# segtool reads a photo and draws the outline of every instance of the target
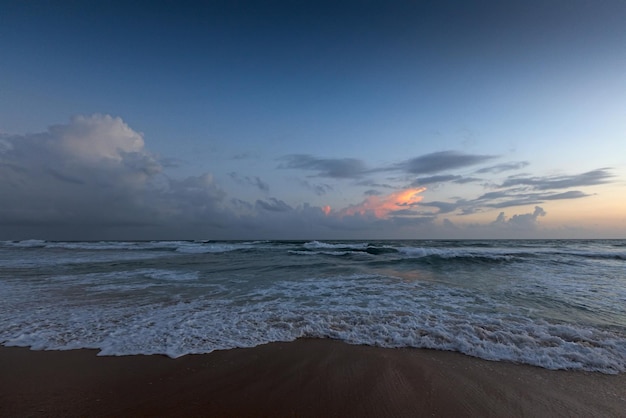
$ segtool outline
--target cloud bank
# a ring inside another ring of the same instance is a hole
[[[0,152],[0,190],[4,203],[0,208],[0,224],[6,229],[40,230],[46,235],[72,236],[72,234],[89,235],[88,231],[93,231],[94,237],[109,228],[152,229],[158,227],[172,227],[175,223],[183,220],[187,223],[201,222],[211,224],[215,214],[219,213],[226,193],[217,186],[209,173],[182,179],[171,179],[163,174],[164,166],[159,159],[145,148],[143,135],[133,130],[119,118],[97,114],[88,117],[80,116],[74,117],[69,124],[52,126],[47,132],[33,135],[5,136],[2,140],[3,146]]]
[[[96,114],[89,116],[76,116],[66,124],[53,126],[43,133],[0,136],[0,239],[209,239],[408,238],[447,236],[460,237],[473,231],[482,236],[487,236],[537,230],[546,211],[538,205],[549,201],[586,198],[591,195],[578,189],[611,182],[613,177],[609,167],[572,175],[546,176],[510,175],[499,182],[476,176],[490,175],[526,168],[527,162],[493,163],[495,156],[446,151],[422,155],[386,167],[369,167],[359,158],[321,158],[305,154],[297,154],[280,157],[278,170],[292,170],[296,175],[294,184],[318,199],[341,194],[344,186],[361,190],[364,201],[332,208],[327,204],[314,205],[307,202],[290,203],[287,196],[270,196],[272,189],[265,175],[240,175],[233,159],[233,171],[224,174],[236,185],[256,189],[265,195],[262,199],[247,201],[231,194],[208,172],[182,178],[168,176],[169,160],[153,154],[146,146],[143,134],[132,129],[119,117]],[[534,212],[517,214],[507,218],[503,212],[491,223],[464,227],[441,216],[462,216],[501,208],[536,205]],[[473,198],[468,196],[429,201],[425,185],[468,184],[492,189]],[[325,178],[324,182],[313,182],[297,177],[298,172],[307,177]],[[381,173],[392,173],[395,177],[380,178]],[[457,171],[471,169],[469,177]]]

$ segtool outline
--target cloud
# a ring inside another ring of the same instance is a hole
[[[591,196],[591,195],[584,193],[580,191],[568,191],[568,192],[549,194],[545,194],[540,197],[544,200],[553,200],[572,199],[576,199]]]
[[[192,222],[209,218],[220,210],[225,193],[216,185],[209,173],[176,181],[162,174],[163,167],[159,159],[145,148],[142,134],[133,130],[120,118],[97,114],[90,116],[76,116],[68,124],[51,126],[46,132],[36,134],[5,136],[0,154],[0,195],[4,198],[0,209],[0,223],[12,230],[32,226],[63,232],[62,236],[78,233],[84,236],[91,230],[115,227],[150,227],[184,220]]]
[[[536,227],[538,222],[538,218],[545,216],[547,214],[544,209],[538,206],[535,206],[534,212],[530,213],[513,215],[508,221],[504,213],[505,212],[500,212],[498,216],[494,222],[492,222],[492,226],[505,227],[512,227],[520,229],[532,228]]]
[[[298,181],[300,185],[309,190],[313,191],[316,195],[320,196],[324,195],[328,192],[333,190],[333,187],[327,184],[323,183],[315,184],[311,183],[308,181],[299,179]]]
[[[377,190],[373,189],[368,189],[370,190],[366,190],[363,194],[367,196],[378,196],[383,194],[383,193]]]
[[[614,176],[610,173],[608,168],[601,168],[580,174],[567,176],[524,177],[510,177],[499,186],[503,188],[515,186],[529,186],[536,190],[541,190],[560,189],[596,185],[609,183]]]
[[[249,153],[246,152],[242,153],[236,154],[231,157],[232,160],[242,160],[251,158],[253,156]]]
[[[461,178],[453,180],[453,183],[460,184],[465,184],[469,183],[482,181],[482,179],[474,177],[461,177]]]
[[[499,164],[492,166],[481,168],[475,172],[481,174],[486,173],[500,173],[506,171],[516,170],[521,169],[529,165],[529,163],[525,161],[520,162],[515,162]]]
[[[541,217],[547,216],[546,212],[541,206],[536,206],[532,212],[519,214],[515,214],[509,218],[504,212],[500,212],[495,219],[495,220],[489,223],[470,223],[460,224],[454,223],[449,219],[444,219],[439,231],[441,235],[453,238],[472,238],[476,237],[496,239],[507,239],[516,238],[525,239],[541,237],[549,237],[553,235],[554,230],[551,231],[544,228],[539,221]]]
[[[518,191],[505,190],[486,193],[473,200],[459,199],[453,202],[436,201],[426,202],[422,201],[419,205],[427,207],[434,207],[438,209],[438,214],[442,214],[454,212],[458,210],[461,215],[469,215],[485,209],[494,208],[502,208],[540,204],[546,201],[555,200],[577,199],[591,196],[580,191],[571,191],[560,193],[522,193]]]
[[[418,178],[412,184],[412,186],[422,186],[431,184],[435,183],[450,182],[461,179],[463,176],[455,175],[436,175],[434,176]]]
[[[269,192],[270,188],[268,184],[260,179],[258,176],[251,177],[247,176],[241,176],[235,172],[231,172],[227,175],[233,180],[239,184],[246,185],[250,185],[255,187],[264,192]]]
[[[536,204],[542,203],[548,200],[562,200],[583,198],[591,195],[576,190],[559,193],[527,193],[517,190],[505,190],[486,193],[480,196],[471,202],[487,207],[498,208]]]
[[[275,212],[286,212],[291,211],[294,209],[283,201],[275,198],[270,198],[266,201],[262,200],[256,200],[256,206],[258,209]]]
[[[371,195],[362,202],[358,204],[349,206],[339,212],[339,216],[349,216],[357,214],[373,216],[377,218],[386,218],[394,212],[411,208],[417,205],[424,197],[419,194],[426,190],[426,188],[411,188],[399,191],[384,196]]]
[[[380,183],[370,180],[366,179],[355,182],[355,185],[360,186],[373,187],[389,189],[397,189],[397,187],[395,187],[389,184],[384,183]]]
[[[397,165],[397,168],[412,174],[431,174],[476,165],[495,158],[495,156],[483,155],[477,155],[467,154],[456,151],[443,151],[424,155],[406,161]]]
[[[439,210],[438,214],[450,213],[455,211],[463,206],[466,202],[463,200],[455,202],[444,202],[440,201],[424,202],[421,203],[422,206],[433,207],[437,208]]]
[[[169,179],[165,189],[152,194],[152,198],[161,200],[157,203],[160,208],[167,210],[170,215],[178,215],[179,219],[184,219],[200,221],[207,221],[209,224],[212,219],[206,215],[214,215],[221,212],[221,204],[226,196],[226,192],[221,189],[215,182],[211,174],[207,173],[197,176],[192,176],[181,179]],[[214,225],[221,225],[221,222],[215,222]]]
[[[277,167],[283,169],[299,169],[317,172],[316,176],[321,177],[326,177],[338,179],[359,178],[367,171],[365,163],[359,159],[349,158],[338,159],[328,158],[317,158],[310,155],[300,154],[282,156],[280,160],[285,161]]]
[[[99,114],[72,118],[67,124],[56,125],[41,133],[21,135],[4,135],[0,137],[0,239],[42,238],[47,239],[300,239],[317,239],[441,237],[448,233],[455,236],[496,236],[500,237],[529,235],[545,212],[539,205],[534,212],[517,214],[507,219],[503,212],[492,224],[455,226],[450,220],[437,224],[440,215],[455,212],[461,215],[517,205],[537,205],[548,201],[583,198],[590,195],[580,190],[559,190],[570,185],[588,186],[610,181],[612,176],[608,169],[599,169],[573,176],[547,177],[520,176],[506,178],[508,188],[493,190],[474,199],[455,197],[450,201],[423,202],[424,186],[401,189],[366,177],[382,170],[368,170],[362,161],[355,159],[324,159],[303,155],[283,157],[281,167],[308,170],[319,176],[340,179],[354,178],[350,186],[362,186],[366,198],[360,203],[333,210],[329,206],[289,203],[275,196],[250,202],[228,194],[209,172],[178,178],[167,175],[168,160],[156,156],[146,147],[143,134],[132,129],[120,118]],[[402,167],[418,172],[469,166],[493,157],[446,152],[417,157]],[[474,179],[453,174],[431,172],[416,179],[426,185],[444,182],[463,183]],[[268,192],[270,187],[259,177],[230,172],[232,181]],[[329,184],[298,180],[301,185],[321,196],[333,189]],[[406,172],[402,174],[391,183],[408,182]]]
[[[448,175],[437,175],[426,177],[421,177],[414,180],[411,184],[412,187],[424,186],[432,184],[449,183],[464,184],[482,181],[482,179],[474,177],[463,177],[465,176],[446,174]]]

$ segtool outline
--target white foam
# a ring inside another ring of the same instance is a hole
[[[37,239],[28,239],[30,240],[14,241],[1,241],[2,245],[9,247],[24,248],[33,248],[42,247],[46,245],[46,241]]]
[[[456,351],[488,359],[514,361],[554,369],[573,369],[614,373],[626,371],[626,336],[619,330],[611,331],[529,318],[525,313],[495,299],[466,290],[425,283],[403,281],[388,277],[355,274],[346,276],[320,277],[294,281],[279,281],[245,290],[237,284],[221,284],[219,289],[208,286],[206,293],[198,287],[190,297],[160,292],[158,298],[148,299],[141,293],[136,300],[121,286],[123,297],[98,300],[59,299],[59,293],[74,288],[66,281],[61,287],[58,279],[45,286],[30,287],[29,294],[10,290],[14,303],[0,309],[0,344],[30,346],[37,349],[99,348],[101,355],[164,354],[172,357],[238,347],[249,347],[273,341],[290,341],[303,337],[335,338],[351,343],[390,347],[421,347]],[[174,272],[147,269],[109,279],[124,285],[139,273],[142,278],[165,283],[183,277]],[[92,275],[74,281],[83,285],[112,286],[116,283],[102,284],[103,276]],[[199,281],[190,272],[192,284]]]
[[[317,241],[310,241],[303,244],[304,248],[311,249],[351,249],[358,250],[367,248],[369,244],[367,243],[329,243]]]
[[[310,256],[317,255],[342,256],[349,255],[347,254],[356,255],[369,255],[363,252],[357,251],[315,251],[309,250],[305,251],[301,250],[289,250],[287,251],[289,254],[300,255]]]
[[[432,256],[436,256],[444,259],[463,258],[479,258],[497,260],[511,260],[514,256],[523,254],[525,252],[521,249],[501,249],[479,248],[465,248],[427,247],[409,247],[405,246],[396,248],[397,251],[408,258],[420,258]]]
[[[240,243],[242,244],[218,243],[209,243],[187,242],[182,242],[177,245],[176,251],[182,253],[194,254],[211,253],[220,253],[233,251],[250,248],[252,244]]]
[[[116,250],[123,249],[128,250],[137,249],[141,249],[135,242],[113,242],[101,241],[99,242],[47,242],[45,246],[47,248],[52,248],[76,250],[89,250],[93,251],[100,250]]]

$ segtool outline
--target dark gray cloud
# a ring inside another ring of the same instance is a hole
[[[354,178],[359,178],[368,171],[364,162],[358,159],[350,158],[335,159],[333,158],[319,158],[304,154],[285,155],[279,159],[284,163],[279,164],[278,168],[285,169],[298,169],[317,172],[315,176],[322,177],[326,177],[340,179]]]
[[[544,203],[544,199],[540,199],[530,196],[521,196],[519,197],[513,197],[502,201],[484,204],[483,207],[496,208],[503,208],[521,206]]]
[[[493,201],[484,205],[486,206],[496,208],[500,208],[544,203],[545,201],[554,200],[563,200],[584,198],[591,195],[578,191],[567,191],[569,192],[557,193],[515,193],[507,194],[506,192],[502,193],[490,193],[489,200]],[[480,197],[484,199],[484,195]]]
[[[501,191],[489,192],[482,195],[475,199],[475,201],[481,201],[493,200],[512,197],[511,196],[512,192],[510,191],[503,190]]]
[[[50,167],[46,169],[46,170],[49,175],[61,181],[62,181],[74,184],[83,185],[85,184],[85,182],[79,178],[73,177],[63,173],[58,172],[56,169]]]
[[[321,196],[333,190],[333,187],[327,184],[323,183],[312,183],[306,180],[298,179],[299,184],[305,188],[315,193],[316,195]]]
[[[397,165],[397,168],[412,174],[430,174],[477,165],[497,157],[488,155],[478,155],[462,153],[457,151],[441,151],[416,157]]]
[[[459,199],[453,202],[435,201],[430,202],[426,201],[421,202],[419,206],[434,207],[438,209],[438,214],[443,214],[458,211],[463,215],[472,214],[487,208],[502,208],[540,204],[552,200],[562,200],[583,198],[591,195],[578,191],[570,191],[562,193],[524,193],[518,190],[505,190],[486,193],[472,200]]]
[[[416,216],[416,212],[410,209],[400,209],[398,210],[397,210],[389,212],[389,216]]]
[[[479,178],[473,177],[461,177],[463,178],[456,179],[452,182],[458,184],[465,184],[470,183],[483,181],[484,180]]]
[[[373,189],[368,189],[370,190],[366,190],[363,194],[367,196],[378,196],[383,194],[383,193],[377,190]]]
[[[269,192],[270,188],[268,184],[260,179],[258,176],[251,177],[249,176],[241,176],[235,172],[231,172],[227,175],[233,180],[239,184],[246,185],[250,185],[255,187],[264,192]]]
[[[360,186],[380,188],[389,189],[397,189],[397,187],[395,187],[389,184],[385,183],[379,183],[372,180],[365,179],[356,182],[355,185]]]
[[[536,190],[562,189],[567,188],[589,186],[609,183],[614,176],[610,172],[608,168],[602,168],[575,175],[535,177],[510,177],[501,184],[500,187],[529,186]]]
[[[458,175],[433,175],[435,176],[423,177],[418,178],[411,183],[411,187],[428,186],[426,185],[434,184],[447,183],[464,184],[482,181],[483,180],[475,177],[466,177]]]
[[[470,203],[485,207],[500,208],[544,203],[549,200],[562,200],[583,198],[591,195],[576,190],[560,193],[530,193],[524,192],[518,189],[506,190],[485,193]]]
[[[516,162],[504,163],[482,168],[475,172],[481,174],[486,173],[500,173],[506,171],[516,170],[521,169],[529,165],[529,163],[525,161],[520,162]]]
[[[456,181],[462,179],[462,176],[456,175],[436,175],[434,176],[424,177],[418,178],[410,185],[413,187],[420,186],[424,186],[437,183],[449,182]]]
[[[286,212],[291,211],[294,209],[283,201],[275,198],[270,198],[266,201],[262,200],[257,200],[255,205],[258,209],[275,212]]]
[[[421,206],[434,207],[438,209],[438,213],[441,214],[453,212],[462,207],[467,203],[463,200],[459,200],[461,201],[453,202],[434,201],[430,202],[421,202]]]
[[[230,201],[231,205],[235,208],[239,210],[243,210],[247,212],[249,212],[253,211],[254,207],[250,202],[237,198],[231,198]]]
[[[568,191],[561,193],[545,194],[540,197],[544,200],[553,200],[572,199],[576,199],[591,196],[590,194],[587,194],[580,191]]]

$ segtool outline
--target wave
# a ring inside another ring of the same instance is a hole
[[[13,241],[2,241],[1,244],[6,247],[23,248],[40,248],[46,246],[46,241],[37,239],[27,239],[29,240]]]
[[[303,244],[303,247],[307,249],[345,249],[362,250],[367,248],[369,244],[367,242],[361,243],[329,243],[317,241],[311,241]]]
[[[192,254],[221,253],[240,250],[252,249],[254,244],[249,244],[243,243],[239,244],[221,243],[209,243],[184,242],[176,245],[175,251],[181,253]]]
[[[217,350],[256,346],[274,341],[290,341],[306,337],[338,339],[350,343],[394,348],[409,347],[456,351],[483,359],[524,363],[551,369],[586,370],[612,374],[626,372],[626,347],[624,331],[613,331],[530,318],[490,297],[459,289],[383,280],[382,276],[358,274],[296,281],[282,281],[265,288],[255,288],[235,298],[201,297],[130,305],[125,298],[96,310],[88,300],[82,305],[51,300],[45,309],[12,309],[11,318],[0,331],[0,344],[46,349],[96,348],[104,355],[163,354],[174,357]],[[157,280],[171,280],[169,271],[144,271]]]
[[[57,249],[81,251],[117,251],[121,250],[136,251],[172,251],[189,254],[194,253],[218,253],[246,249],[252,249],[262,244],[266,244],[268,241],[259,241],[238,243],[232,242],[190,241],[99,241],[69,242],[37,240],[25,240],[23,241],[6,241],[2,242],[2,246],[11,248],[34,249]]]
[[[359,243],[327,243],[315,241],[305,243],[301,249],[288,250],[289,254],[304,255],[329,255],[333,256],[356,255],[366,255],[386,257],[392,256],[392,260],[422,260],[426,262],[435,262],[439,260],[465,262],[503,262],[520,260],[524,257],[534,257],[533,253],[491,250],[487,249],[463,249],[457,248],[397,246],[385,244]]]
[[[360,255],[365,253],[364,252],[358,251],[323,251],[301,250],[287,250],[288,254],[308,256],[322,255],[335,256]]]
[[[603,259],[626,260],[626,252],[620,251],[613,251],[595,252],[591,251],[587,252],[577,251],[572,251],[574,252],[558,253],[556,254],[577,257],[589,258],[594,259]]]

